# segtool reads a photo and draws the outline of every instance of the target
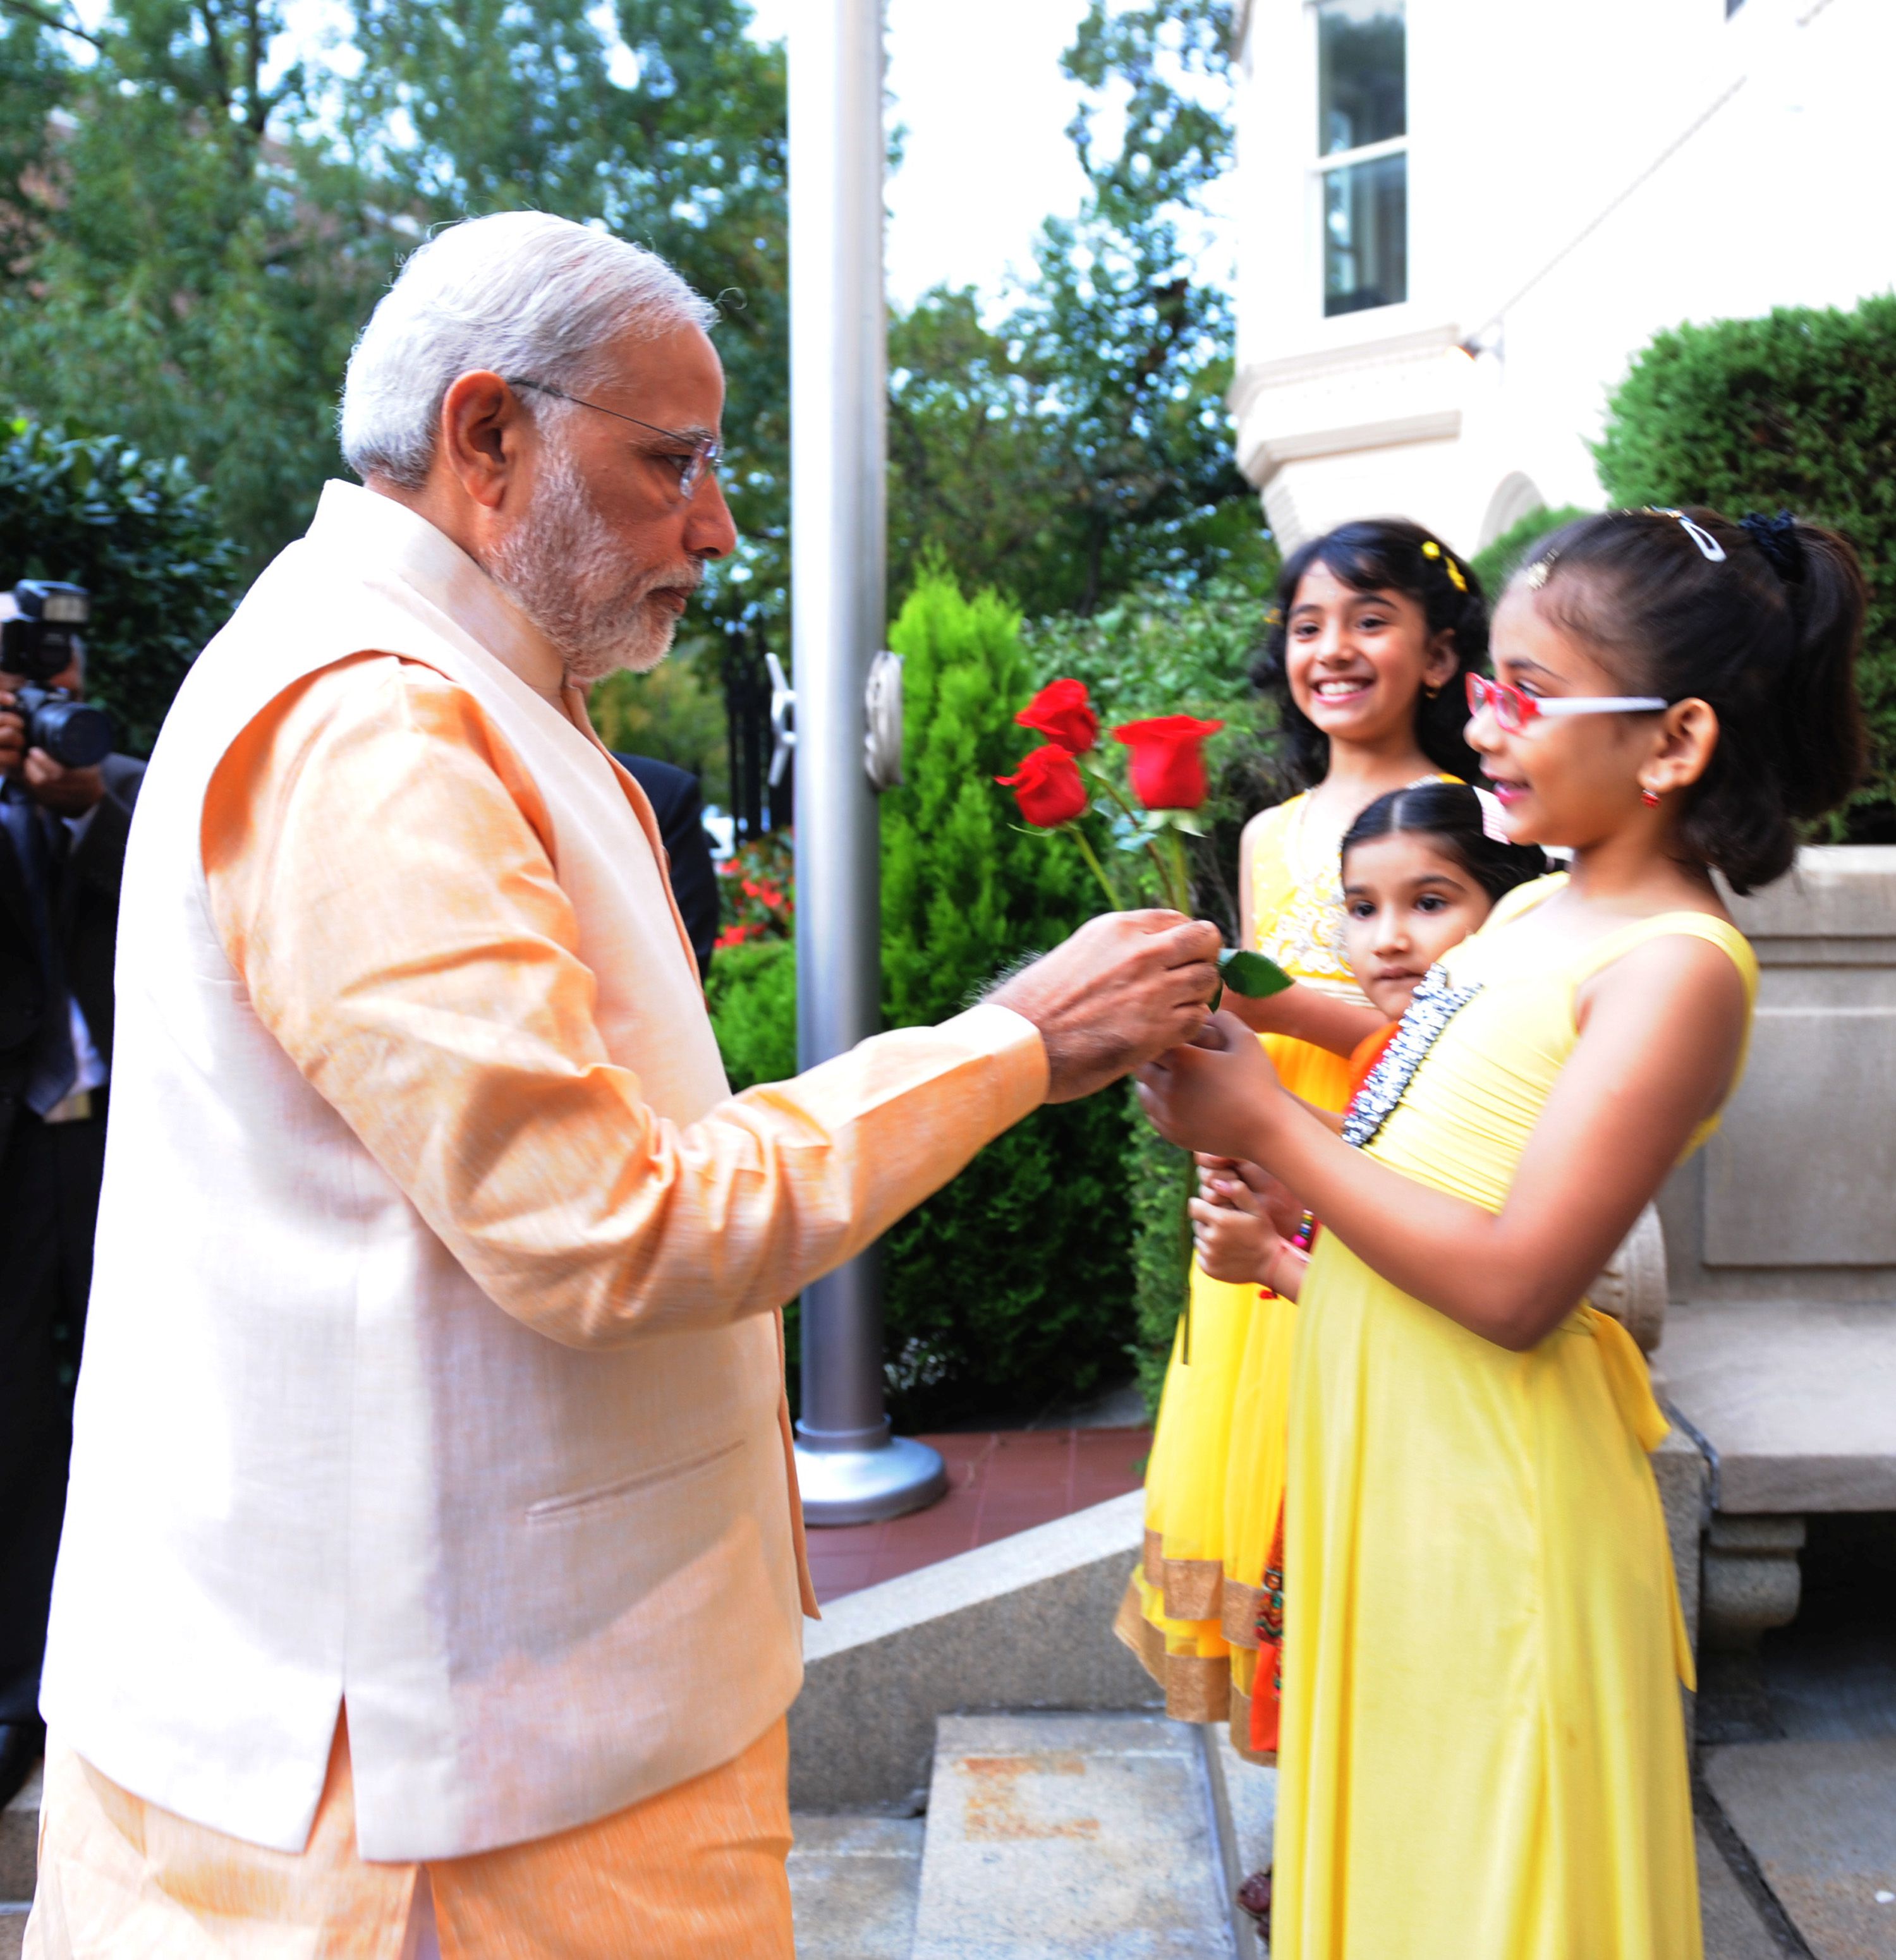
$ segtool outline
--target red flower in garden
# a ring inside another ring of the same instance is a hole
[[[1203,721],[1185,715],[1171,715],[1125,724],[1112,730],[1114,739],[1131,749],[1130,770],[1132,788],[1147,810],[1195,810],[1206,802],[1209,788],[1201,746],[1205,739],[1225,726],[1222,721]]]
[[[1062,678],[1047,684],[1015,718],[1017,724],[1045,735],[1051,743],[1075,756],[1089,751],[1097,744],[1099,718],[1089,704],[1086,687],[1076,679]]]
[[[1069,822],[1085,813],[1089,801],[1087,789],[1071,752],[1056,743],[1048,743],[1033,751],[1023,759],[1014,775],[995,780],[1015,791],[1022,815],[1031,824],[1050,829]]]

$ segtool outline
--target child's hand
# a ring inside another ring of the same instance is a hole
[[[1275,1227],[1262,1199],[1241,1181],[1218,1179],[1218,1195],[1193,1198],[1189,1205],[1198,1264],[1209,1278],[1230,1283],[1260,1284],[1294,1300],[1307,1260]]]
[[[1224,1202],[1228,1192],[1241,1204],[1239,1193],[1248,1193],[1261,1202],[1263,1213],[1285,1239],[1294,1239],[1303,1221],[1305,1207],[1288,1185],[1258,1164],[1201,1154],[1197,1157],[1201,1195],[1213,1203]]]
[[[1164,1137],[1187,1148],[1238,1159],[1257,1159],[1265,1154],[1257,1145],[1268,1126],[1273,1103],[1283,1101],[1278,1077],[1264,1048],[1235,1017],[1222,1012],[1208,1021],[1191,1044],[1169,1051],[1138,1071],[1138,1092],[1145,1112]]]

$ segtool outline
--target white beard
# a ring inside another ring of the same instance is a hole
[[[563,445],[553,442],[546,447],[546,467],[526,514],[492,550],[486,568],[562,655],[569,679],[591,682],[622,669],[643,673],[657,667],[671,649],[677,622],[673,612],[650,597],[659,587],[694,589],[703,578],[702,563],[693,558],[664,567],[628,570],[624,549],[594,508],[579,471]]]

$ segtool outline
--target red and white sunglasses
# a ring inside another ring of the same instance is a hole
[[[1472,718],[1486,708],[1492,711],[1499,727],[1508,733],[1517,733],[1539,719],[1607,713],[1662,711],[1671,704],[1659,697],[1533,697],[1511,686],[1472,672],[1465,676],[1467,705]]]

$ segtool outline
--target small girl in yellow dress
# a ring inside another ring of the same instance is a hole
[[[1416,991],[1440,959],[1481,925],[1505,894],[1547,871],[1541,852],[1507,840],[1499,804],[1491,792],[1460,783],[1426,781],[1389,793],[1368,806],[1344,835],[1340,856],[1343,902],[1343,942],[1352,975],[1385,1023],[1360,1043],[1348,1063],[1353,1099],[1386,1048]],[[1190,1207],[1199,1267],[1212,1280],[1257,1284],[1290,1302],[1299,1300],[1314,1222],[1293,1193],[1260,1167],[1200,1155],[1200,1192]],[[1281,1507],[1260,1586],[1263,1598],[1248,1643],[1257,1650],[1250,1698],[1248,1745],[1260,1757],[1275,1754],[1279,1742],[1279,1669],[1283,1611]],[[1257,1899],[1262,1873],[1248,1881],[1240,1903]]]
[[[1715,868],[1741,893],[1782,875],[1795,855],[1795,826],[1840,803],[1859,769],[1863,741],[1853,678],[1864,588],[1849,546],[1812,525],[1689,509],[1610,513],[1565,527],[1511,586],[1495,621],[1496,681],[1471,678],[1470,731],[1515,838],[1571,850],[1573,871],[1514,892],[1430,976],[1339,1134],[1281,1089],[1267,1055],[1232,1017],[1141,1074],[1142,1096],[1162,1132],[1190,1147],[1267,1166],[1324,1221],[1303,1285],[1290,1414],[1286,1532],[1286,1618],[1272,1954],[1276,1960],[1697,1960],[1701,1948],[1679,1678],[1691,1678],[1662,1513],[1646,1453],[1665,1432],[1632,1340],[1582,1295],[1671,1169],[1713,1126],[1741,1071],[1757,969],[1711,878]]]
[[[1257,681],[1276,699],[1289,773],[1314,787],[1254,816],[1242,836],[1240,865],[1243,937],[1302,983],[1268,1002],[1242,1002],[1286,1085],[1318,1106],[1340,1110],[1348,1093],[1347,1056],[1384,1020],[1358,990],[1340,945],[1339,840],[1360,812],[1378,796],[1423,778],[1466,777],[1475,765],[1463,740],[1462,677],[1482,664],[1488,644],[1487,610],[1474,575],[1427,532],[1405,521],[1348,523],[1303,546],[1286,562]],[[1146,1479],[1146,1554],[1117,1615],[1117,1630],[1165,1689],[1168,1713],[1191,1721],[1230,1720],[1234,1742],[1247,1744],[1258,1592],[1278,1518],[1293,1318],[1289,1309],[1253,1285],[1226,1286],[1194,1269],[1190,1279],[1189,1354],[1183,1323],[1168,1367]]]

